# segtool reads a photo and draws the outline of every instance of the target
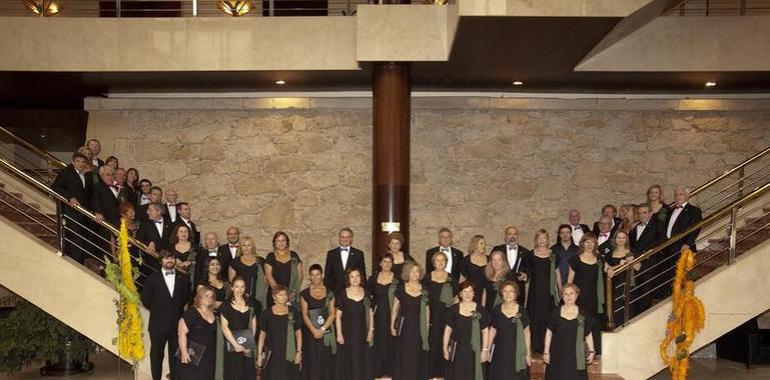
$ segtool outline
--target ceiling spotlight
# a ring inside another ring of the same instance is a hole
[[[283,85],[287,83],[283,80],[277,80],[276,79],[275,84],[279,85]]]
[[[60,2],[52,0],[25,0],[23,1],[27,8],[37,15],[41,17],[47,17],[52,16],[60,12],[62,8]]]
[[[251,2],[247,0],[221,0],[217,2],[217,6],[226,14],[231,16],[238,17],[246,14],[251,11]]]
[[[705,86],[708,87],[713,87],[717,85],[717,83],[713,81],[709,81],[705,83]]]
[[[511,83],[515,86],[522,86],[524,83],[521,81],[514,81]]]

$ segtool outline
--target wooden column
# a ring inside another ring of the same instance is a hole
[[[375,63],[373,70],[373,181],[372,268],[376,271],[380,256],[387,252],[386,243],[389,232],[401,232],[405,238],[403,251],[408,253],[409,229],[410,144],[410,96],[411,90],[410,67],[408,63],[391,63]]]

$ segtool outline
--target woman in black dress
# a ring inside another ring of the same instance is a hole
[[[126,174],[126,191],[130,193],[128,196],[130,201],[135,207],[139,206],[138,202],[139,192],[139,174],[136,168],[131,167],[127,169]]]
[[[487,312],[491,314],[495,307],[499,305],[502,301],[499,292],[499,287],[504,281],[512,279],[510,269],[506,262],[503,252],[499,251],[493,251],[488,258],[488,263],[485,268],[484,296],[482,298],[482,303],[485,307]]]
[[[334,325],[335,315],[334,294],[323,285],[323,268],[318,264],[312,264],[309,269],[310,286],[300,293],[300,306],[303,323],[303,351],[304,355],[302,377],[306,380],[331,380],[335,378],[333,371],[333,357],[337,352],[336,336]],[[316,315],[315,320],[311,319],[311,314]]]
[[[267,281],[271,289],[274,289],[278,284],[288,289],[289,301],[291,307],[299,306],[294,302],[300,291],[303,278],[303,264],[297,252],[289,250],[290,242],[288,235],[281,231],[279,231],[274,234],[272,241],[273,251],[268,254],[265,260],[264,270]]]
[[[262,369],[262,380],[300,380],[300,370],[299,366],[302,362],[302,334],[300,330],[301,322],[296,319],[292,310],[288,305],[288,290],[281,285],[276,285],[273,289],[272,295],[273,299],[273,305],[264,311],[259,322],[260,332],[257,347],[258,356],[257,363]]]
[[[255,379],[256,375],[255,361],[256,357],[256,347],[245,347],[238,342],[233,334],[235,332],[247,330],[251,336],[256,336],[258,306],[253,299],[246,296],[246,288],[245,281],[237,276],[233,281],[231,287],[231,298],[221,308],[220,313],[222,334],[233,349],[224,353],[224,364],[223,375],[225,380]]]
[[[480,235],[476,235],[472,237],[469,248],[469,254],[463,258],[464,262],[464,277],[472,283],[474,292],[474,301],[480,305],[482,300],[483,292],[486,281],[485,269],[488,262],[485,251],[486,247],[484,236]]]
[[[638,263],[633,266],[633,271],[622,272],[620,276],[615,276],[614,270],[619,266],[634,259],[633,253],[630,249],[630,241],[627,233],[619,230],[615,235],[612,242],[612,252],[607,257],[604,270],[612,280],[612,294],[614,298],[622,294],[627,280],[627,276],[631,275],[630,282],[632,290],[635,285],[635,278],[633,272],[641,269],[641,263]],[[613,312],[613,320],[617,325],[623,322],[624,310],[615,307],[616,311]],[[634,304],[632,304],[630,316],[635,316]],[[622,306],[622,302],[621,304],[616,306]]]
[[[572,283],[566,283],[561,290],[561,295],[564,303],[560,308],[553,310],[549,317],[545,340],[545,348],[543,359],[546,365],[545,380],[588,380],[586,366],[594,361],[594,340],[592,336],[592,325],[596,323],[577,306],[576,300],[580,294],[580,289]],[[582,340],[586,344],[577,344]]]
[[[549,238],[547,230],[541,229],[535,233],[535,247],[532,255],[528,256],[529,282],[527,301],[527,310],[529,315],[532,338],[532,351],[539,353],[543,352],[543,348],[547,319],[553,309],[559,306],[559,292],[558,287],[560,283],[556,254],[549,247]]]
[[[405,239],[401,233],[395,232],[388,236],[387,244],[388,252],[392,257],[393,261],[392,270],[396,277],[400,279],[402,278],[402,272],[404,264],[409,261],[414,261],[414,259],[407,253],[401,251]]]
[[[194,265],[196,254],[194,245],[190,239],[191,235],[189,227],[184,224],[177,224],[172,231],[170,241],[170,249],[177,259],[177,266],[184,269],[190,274],[194,273]],[[194,276],[191,275],[187,277],[191,282],[190,284],[191,290],[194,286]]]
[[[417,263],[407,262],[404,267],[403,277],[404,286],[399,288],[396,292],[391,319],[391,335],[396,337],[395,362],[393,380],[425,380],[427,376],[429,346],[428,333],[429,316],[428,293],[420,282],[424,275],[424,270]]]
[[[502,303],[496,307],[491,316],[491,323],[489,340],[494,348],[489,351],[491,356],[488,376],[488,380],[529,380],[529,367],[532,363],[531,350],[530,321],[526,310],[517,303],[518,289],[516,282],[506,281],[500,287]]]
[[[240,239],[239,245],[236,251],[236,257],[230,263],[228,271],[228,278],[231,282],[236,276],[241,278],[245,281],[247,297],[254,299],[261,309],[260,313],[267,308],[267,285],[265,273],[263,269],[265,262],[256,252],[254,240],[250,237],[244,237]]]
[[[480,304],[475,302],[473,286],[469,281],[464,281],[459,286],[459,296],[460,302],[450,307],[443,337],[443,352],[445,360],[449,362],[447,367],[446,380],[484,380],[482,364],[488,360],[489,334],[489,317],[487,312]]]
[[[215,364],[217,333],[217,327],[216,318],[212,309],[214,301],[214,290],[207,286],[197,289],[193,307],[188,309],[183,315],[178,324],[178,340],[179,356],[178,375],[180,379],[205,380],[212,380],[215,375]],[[192,364],[190,350],[194,350],[199,345],[204,346],[203,353],[197,366]]]
[[[370,307],[370,303],[365,290],[362,286],[362,275],[358,268],[350,268],[347,273],[347,282],[348,286],[343,293],[335,297],[336,303],[336,329],[338,348],[338,379],[345,380],[369,380],[373,378],[370,371],[369,356],[374,337],[373,326],[374,322]]]
[[[380,270],[368,278],[367,292],[374,307],[373,315],[374,341],[371,358],[372,375],[376,378],[393,376],[395,338],[391,334],[390,330],[391,312],[395,297],[395,293],[400,283],[399,278],[392,272],[393,258],[389,252],[381,257],[379,262]]]
[[[210,286],[215,292],[215,296],[214,309],[217,311],[226,300],[227,296],[227,283],[223,280],[220,260],[216,258],[211,258],[205,262],[206,267],[204,272],[206,277],[201,279],[196,288],[199,288],[203,286]]]
[[[589,232],[583,235],[579,244],[580,250],[578,256],[575,257],[570,264],[570,270],[568,278],[568,282],[575,284],[581,291],[581,297],[576,301],[585,316],[596,322],[592,324],[592,329],[593,346],[596,350],[597,355],[601,355],[601,324],[603,323],[604,311],[604,297],[605,295],[603,269],[604,265],[599,256],[597,250],[596,238],[594,234]]]
[[[671,211],[671,207],[665,202],[663,190],[661,186],[657,184],[653,184],[648,189],[646,194],[647,196],[647,202],[650,206],[650,211],[653,215],[653,218],[657,218],[658,222],[663,223],[667,221],[668,216]]]
[[[446,271],[447,259],[445,252],[437,251],[431,258],[434,270],[426,276],[424,282],[429,294],[430,322],[429,332],[430,350],[428,364],[428,379],[442,379],[445,377],[446,361],[443,356],[443,334],[446,323],[446,315],[449,307],[456,303],[457,281]]]

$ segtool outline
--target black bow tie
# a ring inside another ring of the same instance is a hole
[[[340,250],[343,251],[347,252],[351,249],[349,248],[347,248],[341,247]]]
[[[161,220],[159,221],[153,221],[157,224],[161,224],[164,222]]]
[[[164,271],[165,275],[167,276],[171,275],[172,276],[176,273],[173,271]]]

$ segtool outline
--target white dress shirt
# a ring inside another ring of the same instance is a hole
[[[508,245],[506,245],[507,249],[507,256],[508,264],[511,270],[515,271],[516,267],[515,269],[516,262],[518,255],[518,245],[512,247]]]
[[[347,264],[350,254],[350,247],[340,247],[340,256],[342,264],[343,269],[347,269]]]
[[[610,232],[605,233],[601,232],[600,231],[597,241],[597,247],[607,241],[610,237]]]
[[[672,211],[671,217],[667,227],[667,238],[670,238],[672,235],[672,230],[678,217],[681,213],[683,209],[687,204],[687,202],[686,202],[680,207],[675,207]]]
[[[162,217],[159,221],[154,221],[155,226],[158,231],[159,235],[159,236],[163,237],[164,224],[163,219]]]
[[[231,254],[231,258],[234,259],[235,259],[237,250],[238,248],[238,243],[232,244],[228,243],[228,247]]]
[[[638,241],[642,235],[649,221],[643,222],[645,221],[643,221],[636,225],[636,240]]]
[[[572,230],[572,237],[573,241],[575,244],[579,244],[580,240],[582,237],[584,233],[582,228],[579,223],[577,226],[571,226]]]
[[[78,175],[82,183],[83,188],[85,188],[86,184],[85,180],[84,173],[76,170],[76,172]]]
[[[163,277],[167,287],[170,294],[172,298],[174,294],[175,280],[175,274],[174,270],[169,271],[165,269],[162,269]],[[173,274],[169,275],[168,274],[169,272]]]
[[[167,203],[167,208],[169,212],[170,221],[175,222],[177,218],[177,213],[176,204],[171,203]]]
[[[140,205],[144,205],[150,203],[149,197],[145,194],[141,194],[139,202]]]
[[[119,190],[117,186],[109,186],[108,184],[108,186],[112,192],[116,199],[118,196]]]
[[[453,262],[453,257],[451,249],[451,247],[441,247],[440,245],[439,250],[444,253],[447,258],[446,269],[445,267],[446,272],[450,273],[452,272]]]

